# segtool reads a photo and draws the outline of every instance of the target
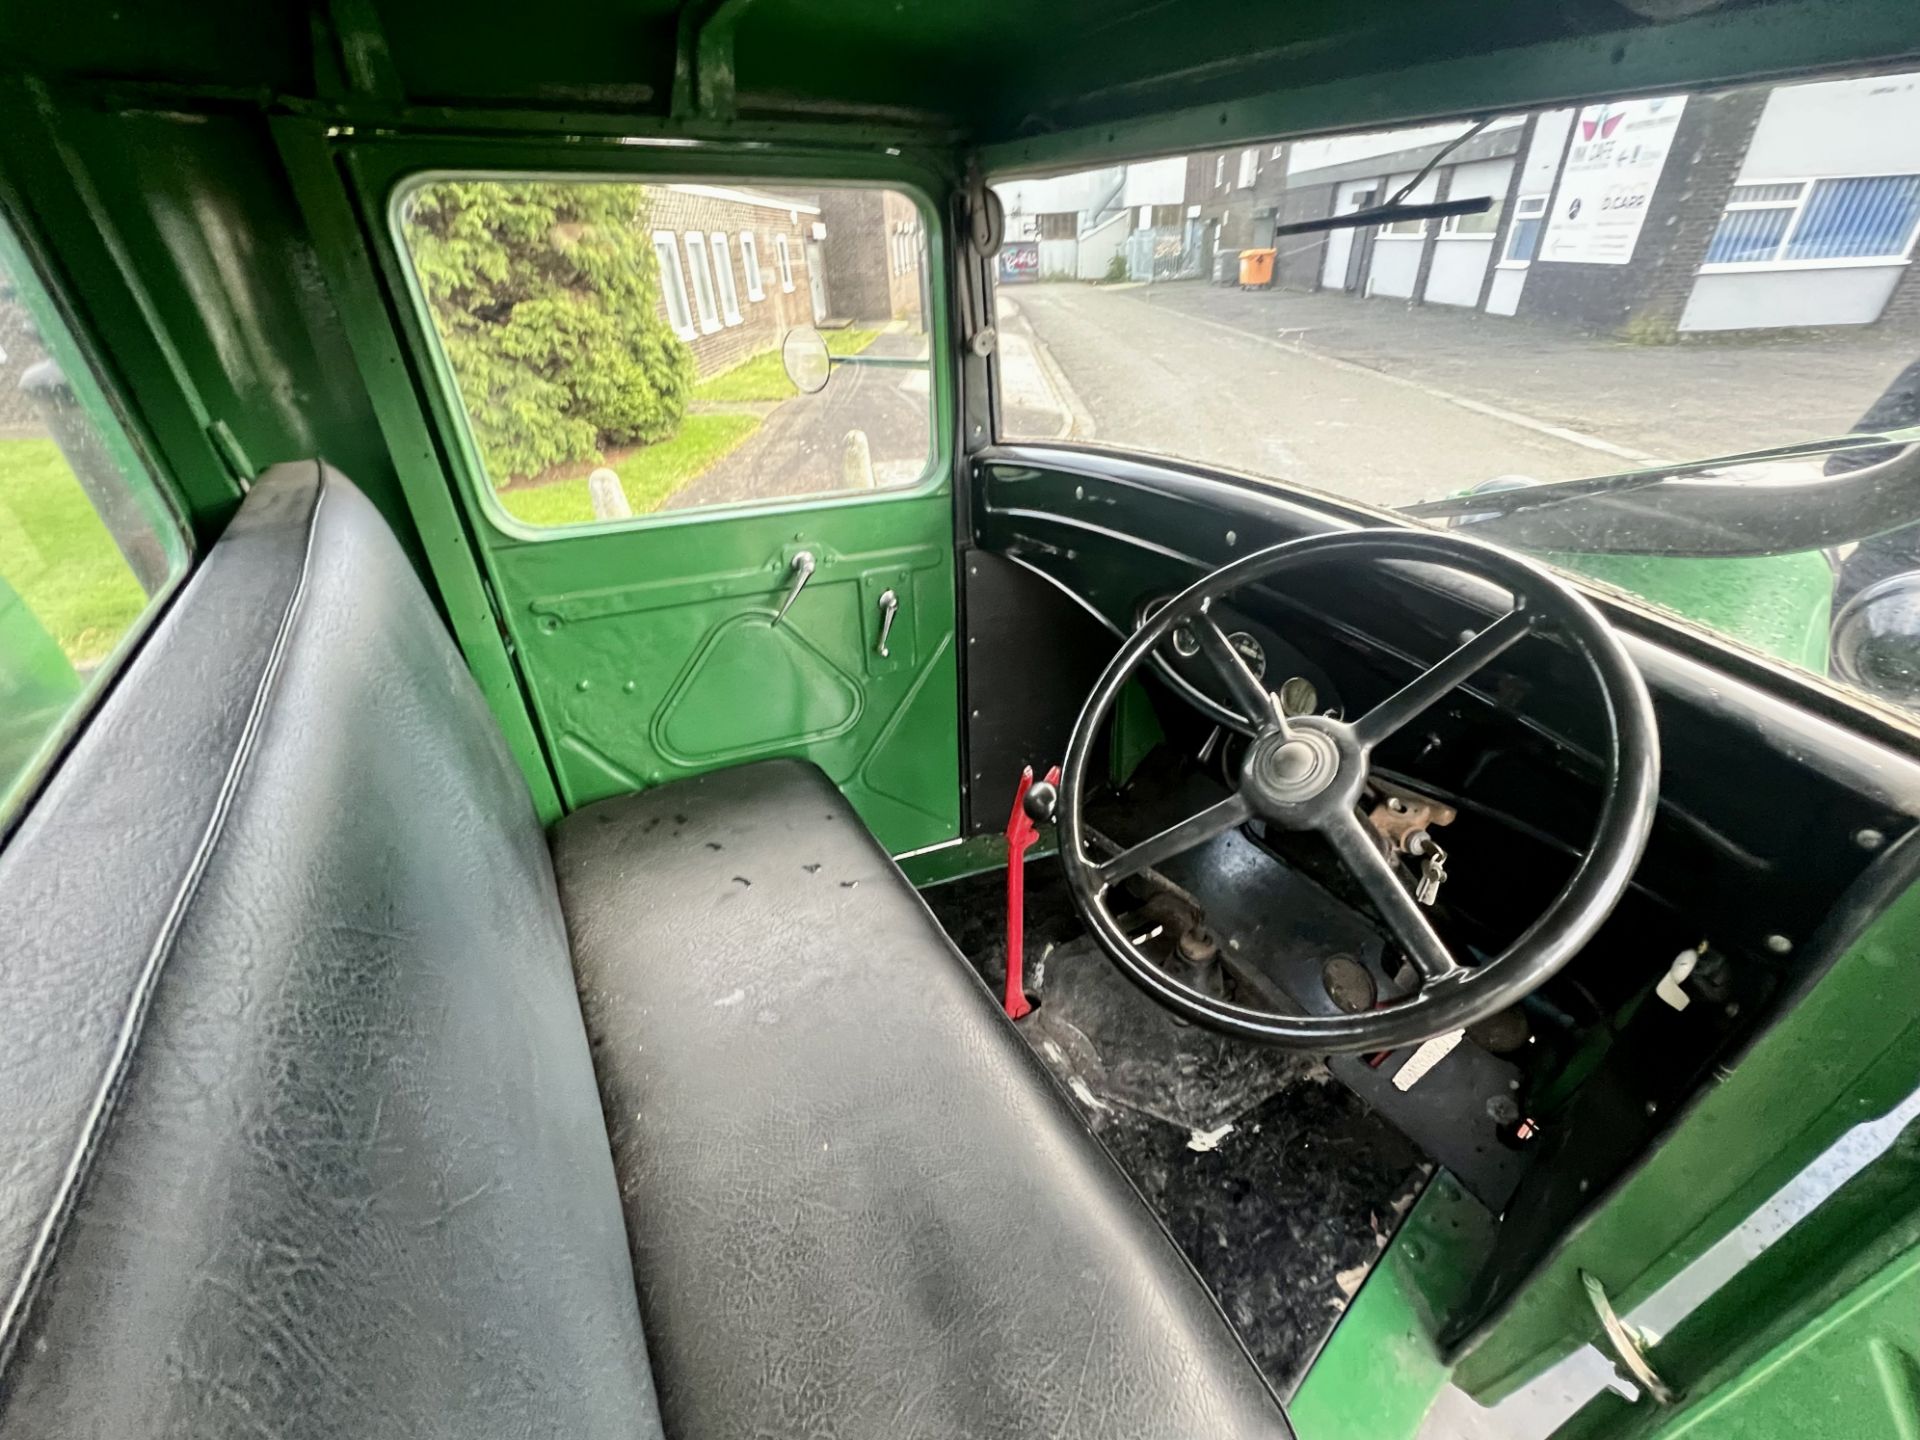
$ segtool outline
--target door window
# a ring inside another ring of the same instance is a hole
[[[0,222],[0,826],[14,813],[55,751],[188,565],[186,538],[4,222]]]
[[[913,486],[927,477],[933,453],[931,363],[920,293],[928,234],[919,203],[897,190],[784,182],[709,184],[473,177],[419,182],[396,199],[396,230],[462,405],[484,510],[509,526],[572,526],[746,504],[769,505]],[[771,243],[781,286],[769,296],[758,258]],[[749,304],[742,306],[729,242],[737,235]],[[809,356],[819,362],[790,372],[787,358]]]

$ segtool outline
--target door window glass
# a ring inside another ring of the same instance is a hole
[[[1218,152],[1005,183],[1009,252],[1029,242],[1042,253],[1033,270],[999,267],[999,436],[1128,447],[1326,492],[1511,546],[1622,590],[1742,645],[1920,715],[1920,71],[1601,101],[1359,133],[1289,138],[1259,173],[1260,206],[1221,188]],[[1306,223],[1398,201],[1444,212],[1355,228],[1300,229]],[[1240,285],[1239,251],[1274,245],[1271,283]],[[1049,239],[1026,227],[1032,216],[1074,211],[1073,239]],[[1123,235],[1144,200],[1155,205],[1155,225]],[[1179,202],[1188,223],[1161,226],[1157,207]]]
[[[134,637],[186,569],[189,552],[181,530],[10,233],[0,221],[0,825],[10,817]]]
[[[471,177],[420,182],[396,200],[396,230],[462,405],[489,512],[529,526],[570,526],[720,506],[775,503],[914,485],[928,475],[933,455],[931,361],[924,320],[927,235],[918,203],[898,191],[794,182],[708,184]],[[758,257],[771,243],[781,284],[769,295]],[[748,303],[742,306],[730,243],[737,235]]]

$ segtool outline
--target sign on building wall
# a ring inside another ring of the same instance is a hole
[[[1684,95],[1617,102],[1584,107],[1577,116],[1554,202],[1554,211],[1537,259],[1541,261],[1622,265],[1631,260],[1686,103]]]
[[[999,283],[1014,283],[1037,280],[1040,275],[1040,242],[1036,240],[1018,240],[1004,242],[999,253]]]

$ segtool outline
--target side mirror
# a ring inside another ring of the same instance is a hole
[[[814,394],[824,389],[831,375],[831,360],[825,341],[816,328],[804,326],[789,330],[781,345],[782,362],[786,375],[797,390],[804,394]]]

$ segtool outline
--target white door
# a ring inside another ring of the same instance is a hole
[[[810,239],[806,241],[806,255],[812,308],[815,324],[823,323],[828,317],[827,297],[823,269],[822,245],[816,240]]]
[[[1320,282],[1325,289],[1343,290],[1348,288],[1348,275],[1356,233],[1352,228],[1329,231]],[[1334,214],[1349,214],[1374,201],[1375,181],[1369,180],[1342,184],[1337,195]]]

